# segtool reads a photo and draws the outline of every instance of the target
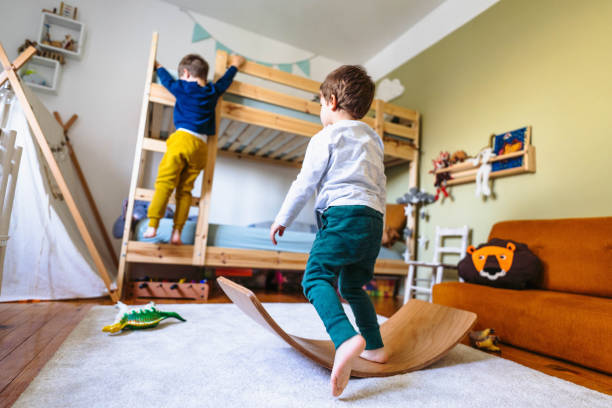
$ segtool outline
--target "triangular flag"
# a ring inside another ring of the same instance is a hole
[[[232,54],[232,50],[227,47],[218,41],[216,41],[216,50],[221,50],[225,51],[229,54]]]
[[[292,72],[292,64],[278,64],[279,69],[285,72],[290,73]]]
[[[303,60],[305,61],[300,61],[295,64],[303,71],[306,76],[310,76],[310,60]]]
[[[258,64],[263,65],[267,67],[272,67],[273,65],[274,64],[266,63],[268,62],[258,61],[254,61]]]
[[[193,30],[192,41],[192,43],[198,42],[212,37],[211,36],[199,23],[196,23]]]

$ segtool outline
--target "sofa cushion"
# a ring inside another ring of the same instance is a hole
[[[433,287],[433,302],[439,304],[470,311],[479,315],[474,331],[486,328],[494,328],[504,343],[573,362],[612,374],[612,299],[540,290],[521,290],[501,289],[467,283],[453,282],[444,282]]]
[[[488,239],[495,238],[507,239],[526,243],[531,251],[542,261],[543,270],[538,288],[574,293],[608,297],[612,297],[612,217],[595,218],[507,221],[494,224]]]

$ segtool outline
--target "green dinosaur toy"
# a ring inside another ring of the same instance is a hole
[[[115,322],[111,325],[103,327],[102,331],[105,332],[115,333],[124,329],[129,329],[136,330],[156,327],[161,321],[171,317],[183,321],[187,321],[175,312],[165,312],[157,309],[154,302],[152,302],[141,308],[129,310],[127,306],[121,302],[118,302],[119,311],[115,319]]]

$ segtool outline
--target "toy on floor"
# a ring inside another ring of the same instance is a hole
[[[436,171],[449,167],[450,163],[450,155],[448,151],[441,151],[437,158],[433,159],[432,162],[434,167],[435,168],[428,173],[434,174],[435,178],[434,185],[436,188],[435,201],[437,201],[441,192],[445,198],[450,196],[449,195],[446,189],[447,181],[452,178],[449,172],[441,172],[439,173]]]
[[[152,302],[141,308],[129,310],[127,306],[121,302],[118,302],[119,311],[115,319],[115,322],[111,325],[103,327],[102,331],[105,332],[115,333],[124,329],[129,329],[136,330],[156,327],[161,321],[171,317],[183,321],[187,321],[175,312],[165,312],[157,309],[154,302]]]
[[[479,163],[482,163],[479,168],[476,174],[476,189],[475,193],[477,197],[481,195],[488,196],[492,193],[489,186],[489,177],[493,166],[489,162],[490,159],[495,156],[492,148],[488,147],[481,150],[475,158],[471,159],[471,161],[474,166],[478,166]]]
[[[470,342],[472,346],[483,350],[497,352],[501,352],[501,349],[497,345],[500,340],[498,336],[495,333],[494,329],[488,328],[481,331],[470,331],[469,336]]]

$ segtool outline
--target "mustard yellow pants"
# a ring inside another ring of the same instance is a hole
[[[205,167],[207,160],[207,143],[195,136],[183,130],[179,130],[170,135],[166,142],[167,149],[160,163],[155,184],[155,192],[148,210],[149,226],[157,228],[159,224],[159,220],[164,216],[168,201],[174,190],[176,205],[174,217],[174,228],[181,231],[188,217],[192,199],[191,191],[198,176]]]

